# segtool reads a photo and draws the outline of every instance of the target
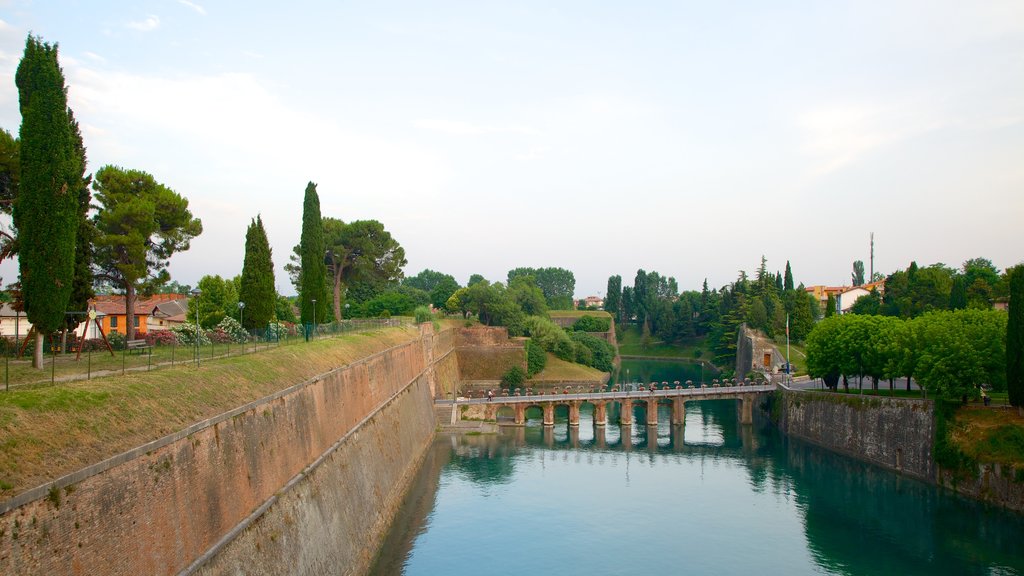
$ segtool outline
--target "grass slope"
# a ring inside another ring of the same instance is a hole
[[[648,346],[643,346],[641,330],[633,325],[618,328],[617,334],[620,355],[631,356],[644,356],[665,358],[698,359],[713,362],[714,355],[705,337],[690,338],[678,343],[667,343],[653,338]]]
[[[131,373],[86,381],[77,381],[52,386],[19,388],[0,394],[0,498],[8,498],[20,492],[184,428],[343,365],[416,337],[416,328],[403,327],[351,334],[206,362],[198,370],[190,364],[151,372]]]
[[[528,385],[551,383],[562,381],[589,381],[600,382],[604,377],[605,373],[590,367],[562,360],[548,352],[546,368],[527,381]]]

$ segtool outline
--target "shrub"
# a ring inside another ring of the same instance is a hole
[[[572,331],[593,332],[605,332],[610,331],[611,319],[607,317],[589,316],[582,316],[572,324]]]
[[[540,372],[546,367],[547,354],[543,348],[531,338],[526,342],[527,366],[527,376],[531,377]]]
[[[238,321],[231,317],[225,317],[217,325],[216,330],[225,334],[229,338],[224,341],[220,335],[215,338],[211,337],[216,343],[225,343],[229,341],[239,343],[243,343],[248,341],[249,337],[248,333],[242,325]]]
[[[419,306],[414,309],[414,319],[417,324],[428,322],[432,319],[432,315],[429,308],[426,306]]]
[[[531,316],[526,318],[522,325],[526,333],[545,350],[551,352],[561,359],[568,361],[575,361],[575,348],[567,333],[560,327],[549,319],[537,316]]]
[[[512,366],[503,376],[501,380],[502,386],[507,387],[510,391],[517,387],[521,386],[525,380],[526,373],[521,366]]]
[[[153,346],[158,346],[173,345],[177,343],[176,335],[171,330],[153,330],[145,334],[145,339],[148,345]],[[102,347],[102,342],[99,343]]]
[[[234,342],[232,336],[219,327],[213,329],[206,332],[206,336],[213,344],[226,344]]]
[[[170,329],[175,334],[177,341],[180,345],[196,345],[196,324],[184,323]],[[199,337],[199,344],[202,346],[212,344],[204,331],[200,330],[198,335]]]
[[[575,362],[587,366],[592,366],[594,361],[594,355],[590,348],[579,342],[574,342],[575,350]]]
[[[279,322],[272,322],[268,324],[265,336],[267,340],[278,340],[290,334],[294,335],[294,323],[290,326]]]
[[[577,362],[593,367],[604,372],[611,372],[613,368],[614,350],[610,344],[601,338],[592,335],[585,332],[572,332],[571,337],[572,341],[578,346],[584,347],[588,349],[589,355],[585,353],[577,353]]]
[[[112,332],[107,335],[107,340],[112,348],[115,350],[120,351],[125,349],[126,336],[119,332]]]

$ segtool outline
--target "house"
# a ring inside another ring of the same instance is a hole
[[[878,291],[880,295],[884,294],[885,279],[877,281],[859,286],[833,286],[817,285],[804,288],[807,292],[813,295],[823,310],[827,303],[828,297],[831,296],[836,300],[839,313],[844,313],[848,312],[858,298],[868,294],[872,291]]]
[[[585,305],[587,308],[594,307],[599,309],[603,307],[603,299],[597,296],[589,296],[584,299]]]
[[[178,294],[169,294],[165,295],[158,295],[146,301],[153,303],[148,325],[151,330],[166,330],[183,324],[187,321],[188,307],[188,298]]]
[[[125,299],[124,295],[103,295],[95,298],[89,302],[90,309],[97,310],[104,334],[110,334],[116,332],[127,335],[127,316]],[[152,307],[144,307],[145,301],[137,299],[134,308],[134,324],[136,333],[144,333],[148,330],[149,316]]]
[[[0,307],[0,336],[20,339],[26,336],[32,327],[24,312],[14,310],[10,303],[3,303]],[[84,318],[80,318],[80,322],[75,331],[76,336],[82,337],[83,331],[87,339],[99,338],[100,334],[95,323],[86,323]],[[104,314],[97,311],[97,318],[102,322]]]
[[[836,298],[836,305],[840,313],[848,313],[857,299],[870,293],[866,288],[857,286],[859,287],[852,287],[839,293]]]

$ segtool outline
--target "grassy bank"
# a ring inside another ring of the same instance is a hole
[[[569,362],[559,359],[552,354],[548,353],[546,368],[527,381],[526,386],[541,385],[563,381],[591,381],[598,382],[602,380],[605,373],[593,368],[579,364]]]
[[[8,498],[19,492],[148,442],[343,365],[416,337],[418,331],[410,326],[357,333],[206,362],[198,370],[190,363],[151,372],[134,373],[40,387],[23,387],[0,394],[0,498]]]
[[[978,406],[966,406],[957,410],[953,420],[949,427],[949,440],[960,452],[975,462],[993,462],[1020,467],[1024,466],[1024,419],[1015,408],[989,408]],[[1024,481],[1024,477],[1017,480]]]

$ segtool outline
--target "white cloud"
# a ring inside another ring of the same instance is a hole
[[[421,119],[413,122],[417,128],[434,131],[457,136],[471,136],[500,133],[528,135],[539,135],[540,131],[532,127],[519,125],[481,125],[463,121],[439,119]]]
[[[523,160],[533,160],[542,158],[551,150],[550,146],[541,145],[533,147],[525,153],[519,154],[516,155],[516,159]]]
[[[143,32],[148,32],[157,29],[160,25],[160,19],[155,15],[151,15],[140,21],[131,21],[125,24],[127,28]]]
[[[207,13],[204,7],[188,0],[178,0],[179,4],[190,8],[199,14],[205,16]]]

